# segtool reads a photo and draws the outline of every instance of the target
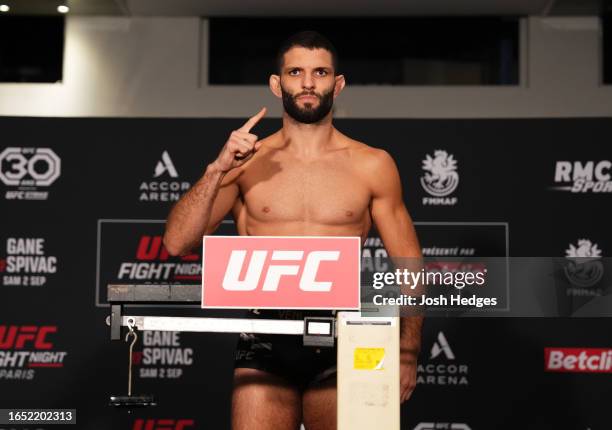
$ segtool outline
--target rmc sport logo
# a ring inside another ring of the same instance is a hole
[[[611,177],[612,162],[608,160],[603,160],[598,162],[592,161],[587,161],[583,163],[579,161],[557,161],[555,166],[554,181],[556,185],[551,187],[551,189],[561,191],[568,191],[572,193],[612,193],[612,175]]]

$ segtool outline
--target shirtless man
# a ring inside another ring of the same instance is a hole
[[[171,255],[185,255],[200,243],[203,235],[212,234],[231,210],[240,235],[297,236],[359,236],[365,241],[373,221],[390,256],[416,257],[421,255],[413,225],[402,199],[402,191],[397,167],[388,153],[351,139],[332,126],[332,103],[345,86],[344,76],[337,74],[337,56],[334,48],[327,39],[315,32],[301,32],[288,39],[278,53],[278,75],[270,75],[269,84],[272,93],[283,102],[282,129],[261,140],[250,131],[265,114],[266,107],[232,133],[215,161],[208,165],[202,178],[183,196],[170,213],[164,238],[165,245]],[[297,430],[302,421],[308,430],[328,430],[336,428],[335,352],[301,346],[301,338],[271,334],[265,338],[244,335],[239,343],[232,402],[232,428],[236,430],[250,429]],[[400,401],[406,401],[416,385],[416,360],[420,347],[421,317],[405,317],[401,325]]]

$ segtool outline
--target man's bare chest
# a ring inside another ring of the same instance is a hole
[[[308,163],[271,162],[259,164],[258,168],[245,173],[241,179],[241,191],[248,216],[254,220],[264,222],[306,222],[330,225],[360,222],[367,213],[370,200],[370,194],[367,186],[349,163],[320,162]]]

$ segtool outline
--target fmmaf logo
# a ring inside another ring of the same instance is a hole
[[[152,176],[152,180],[142,182],[139,188],[139,201],[171,202],[178,201],[183,193],[190,189],[191,183],[178,180],[179,174],[177,169],[167,150],[164,150],[162,153],[153,170]]]
[[[23,380],[30,380],[34,378],[36,369],[45,368],[62,368],[68,352],[55,350],[53,340],[58,330],[58,326],[50,325],[0,325],[0,379]]]
[[[0,154],[0,181],[8,187],[16,187],[6,191],[5,196],[6,200],[48,200],[49,191],[40,191],[39,188],[51,186],[61,174],[61,160],[51,148],[23,147],[7,147]]]
[[[457,160],[454,159],[453,155],[444,150],[436,150],[432,158],[428,153],[423,161],[422,169],[426,172],[421,178],[421,184],[425,191],[432,197],[423,197],[422,202],[425,205],[455,205],[457,202],[457,197],[450,196],[456,189],[459,183],[459,175],[457,171]]]
[[[612,176],[611,174],[612,162],[608,160],[597,161],[587,161],[583,163],[579,161],[557,161],[555,166],[554,181],[556,185],[549,188],[559,191],[567,191],[573,193],[612,193]]]
[[[586,291],[583,289],[592,287],[600,282],[604,274],[604,268],[602,260],[602,253],[597,244],[588,239],[579,239],[576,245],[570,244],[566,252],[566,263],[564,267],[564,271],[565,275],[572,286],[578,288],[572,288],[568,289],[568,295],[599,295],[602,291]]]
[[[140,418],[135,420],[133,425],[132,430],[183,430],[195,428],[195,421],[192,419],[144,419]]]
[[[430,355],[428,361],[424,364],[419,364],[417,368],[417,383],[420,384],[445,386],[450,385],[458,385],[465,386],[469,385],[468,377],[469,375],[469,368],[467,364],[457,362],[455,354],[448,341],[444,333],[440,330],[430,350]]]

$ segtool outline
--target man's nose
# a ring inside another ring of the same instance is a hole
[[[303,78],[302,87],[305,89],[309,90],[313,90],[315,86],[314,80],[312,75],[309,73],[305,73]]]

